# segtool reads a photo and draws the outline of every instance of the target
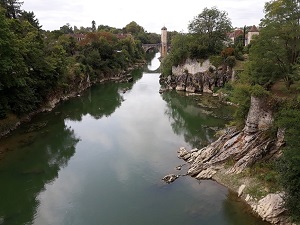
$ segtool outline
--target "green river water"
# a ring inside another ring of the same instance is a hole
[[[213,181],[198,181],[190,177],[182,177],[172,184],[166,184],[160,179],[165,175],[171,173],[184,173],[173,169],[184,162],[177,158],[177,149],[182,146],[188,149],[204,146],[214,140],[215,131],[223,127],[233,112],[229,106],[220,105],[216,99],[210,96],[186,96],[182,93],[170,92],[159,94],[159,73],[148,73],[138,70],[134,72],[134,82],[123,84],[106,83],[95,86],[75,98],[62,103],[51,112],[37,115],[30,123],[24,124],[7,138],[1,140],[0,145],[8,151],[4,158],[0,161],[0,225],[162,225],[261,225],[266,224],[250,213],[248,207],[231,191]],[[148,66],[151,71],[159,67],[157,55]],[[201,107],[196,103],[201,101]]]

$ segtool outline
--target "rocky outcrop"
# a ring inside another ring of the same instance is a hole
[[[277,137],[278,138],[266,135],[265,130],[269,129],[272,124],[273,119],[271,110],[266,107],[266,99],[252,96],[251,99],[251,106],[249,111],[244,129],[240,131],[233,128],[228,128],[222,136],[217,140],[206,147],[199,150],[193,150],[190,152],[181,148],[178,152],[178,157],[183,159],[190,163],[190,168],[187,173],[192,176],[196,176],[200,179],[207,178],[207,174],[213,174],[212,171],[208,172],[208,170],[215,170],[221,165],[230,160],[234,163],[228,170],[227,173],[240,173],[246,168],[263,159],[272,157],[279,152],[280,147],[284,144],[283,139],[283,131],[279,129]],[[200,176],[204,173],[205,177]]]
[[[161,77],[160,83],[166,87],[163,89],[175,89],[179,91],[196,92],[201,92],[212,93],[215,87],[223,87],[225,83],[230,80],[231,75],[227,72],[223,73],[222,70],[216,70],[215,67],[210,64],[209,60],[206,60],[202,63],[195,60],[188,59],[185,64],[177,66],[178,67],[172,66],[172,74],[166,78]]]
[[[244,132],[245,132],[249,134],[258,132],[260,130],[266,130],[271,127],[273,121],[272,112],[270,108],[268,108],[268,104],[266,100],[266,99],[259,98],[257,97],[251,96],[251,107],[249,110],[247,118],[245,125]]]
[[[286,225],[291,224],[288,220],[288,216],[285,216],[286,210],[284,206],[284,194],[282,193],[271,193],[273,194],[269,194],[257,202],[250,200],[251,201],[247,200],[253,210],[259,215],[262,219],[272,223],[273,224],[282,224]]]
[[[209,60],[206,60],[202,62],[199,62],[196,60],[187,59],[185,63],[183,65],[173,66],[172,69],[172,74],[176,76],[179,76],[185,73],[186,70],[187,72],[193,75],[194,75],[198,73],[204,73],[204,72],[209,70],[210,67],[213,67]]]
[[[199,179],[213,179],[227,185],[219,178],[224,175],[230,180],[232,175],[239,174],[247,168],[260,161],[278,157],[280,153],[280,148],[284,143],[284,130],[278,130],[276,138],[265,133],[271,126],[273,121],[272,112],[267,106],[266,98],[260,98],[251,96],[251,104],[244,129],[238,130],[232,127],[226,129],[224,134],[215,141],[206,147],[189,151],[182,147],[178,150],[178,157],[189,163],[189,168],[186,174]],[[230,186],[230,182],[226,184],[236,191],[240,197],[244,198],[247,203],[251,206],[253,210],[265,220],[274,224],[288,224],[288,219],[285,215],[286,210],[283,203],[282,193],[271,193],[260,199],[256,199],[248,194],[244,194],[244,190],[247,189],[247,184],[243,184],[238,187]]]

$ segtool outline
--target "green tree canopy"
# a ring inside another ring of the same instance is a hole
[[[139,25],[134,21],[131,22],[124,27],[124,29],[126,32],[127,33],[131,33],[133,35],[138,35],[139,33],[143,33],[145,32],[143,27]]]
[[[266,3],[265,8],[266,15],[261,24],[262,28],[260,34],[255,42],[253,42],[250,52],[250,63],[249,76],[252,77],[252,83],[256,83],[267,86],[268,84],[280,79],[284,79],[287,89],[296,80],[300,79],[299,70],[300,42],[300,26],[299,22],[300,16],[300,8],[298,0],[274,0]]]
[[[0,0],[0,6],[2,6],[6,11],[6,16],[7,18],[11,18],[15,19],[19,17],[21,13],[21,7],[23,3],[17,0]]]
[[[228,16],[227,12],[218,10],[215,6],[210,9],[206,8],[199,14],[189,23],[188,28],[191,33],[198,34],[201,39],[205,38],[206,42],[207,42],[208,48],[212,53],[216,53],[220,50],[220,46],[223,46],[223,41],[227,39],[227,33],[232,30],[231,22]]]
[[[38,29],[41,29],[42,26],[39,25],[39,21],[38,20],[35,16],[33,12],[22,11],[20,15],[20,19],[23,20],[27,21],[34,27]]]

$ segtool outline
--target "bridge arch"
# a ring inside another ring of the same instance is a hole
[[[157,49],[159,51],[161,51],[160,47],[161,49],[161,44],[159,43],[155,44],[142,44],[142,46],[145,52],[149,51],[151,49]]]
[[[167,38],[167,28],[164,26],[161,30],[161,43],[153,44],[142,44],[142,46],[145,52],[149,51],[151,49],[158,49],[161,54],[161,56],[162,58],[166,56],[167,54],[168,49]]]

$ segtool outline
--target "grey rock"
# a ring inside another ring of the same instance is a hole
[[[180,175],[170,174],[165,176],[161,179],[163,180],[167,183],[169,184],[170,183],[174,182],[179,176]]]

